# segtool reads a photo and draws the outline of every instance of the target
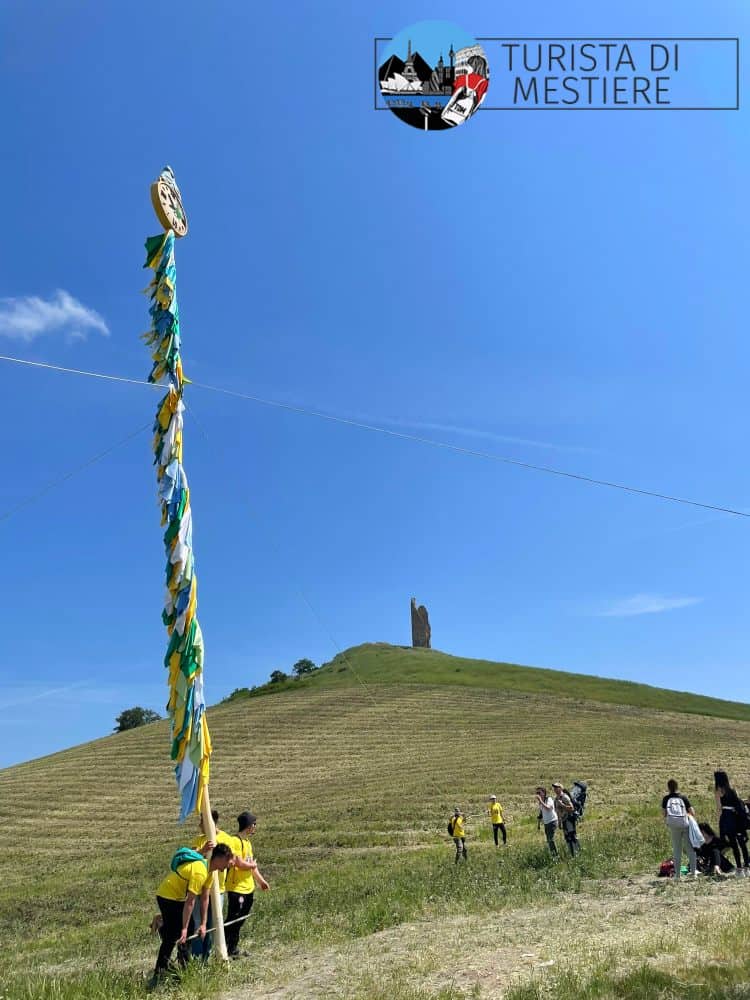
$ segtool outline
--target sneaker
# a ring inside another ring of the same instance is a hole
[[[736,868],[734,874],[736,878],[745,877],[745,872],[743,868]]]

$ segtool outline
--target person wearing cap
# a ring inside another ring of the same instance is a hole
[[[465,816],[458,806],[455,806],[453,813],[449,820],[450,830],[456,849],[455,863],[458,864],[462,854],[465,862],[467,859],[467,854],[465,842],[466,831],[465,830]]]
[[[177,944],[179,965],[185,967],[190,956],[187,941],[193,921],[193,911],[196,898],[201,897],[199,937],[205,937],[210,887],[214,871],[224,871],[234,862],[231,848],[225,844],[216,844],[212,849],[210,860],[197,860],[184,863],[168,874],[157,889],[157,901],[162,919],[159,929],[161,944],[150,986],[155,986],[167,971],[173,950]]]
[[[488,814],[492,823],[494,842],[495,846],[499,847],[499,838],[498,834],[502,833],[502,839],[504,846],[507,842],[507,836],[502,807],[498,801],[496,794],[491,794],[488,804]]]
[[[237,958],[241,956],[238,946],[240,934],[245,921],[253,906],[255,883],[264,891],[269,890],[269,885],[260,872],[254,857],[250,836],[255,832],[257,821],[255,814],[245,811],[238,816],[238,834],[229,839],[235,856],[233,866],[226,880],[228,903],[225,937],[229,958]]]
[[[580,846],[577,836],[577,817],[576,810],[569,793],[560,782],[552,782],[552,788],[555,794],[554,803],[559,825],[563,832],[571,857],[580,852]]]
[[[214,933],[207,933],[204,938],[194,937],[191,942],[191,949],[193,957],[200,958],[204,961],[208,959],[212,946]],[[199,819],[199,836],[192,842],[191,847],[195,850],[205,855],[210,855],[211,849],[211,843],[205,834],[202,814]],[[211,809],[216,832],[215,844],[223,843],[231,848],[231,837],[218,827],[219,813],[217,809]],[[226,871],[222,870],[217,872],[217,878],[222,907],[225,895]],[[210,897],[207,921],[207,927],[211,930],[215,925]]]
[[[559,856],[555,842],[555,836],[558,825],[558,819],[553,798],[548,795],[546,787],[541,786],[536,787],[536,797],[539,808],[539,822],[544,824],[545,833],[549,850],[553,858],[557,860]]]

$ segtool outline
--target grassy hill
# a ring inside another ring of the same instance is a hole
[[[299,680],[263,685],[255,694],[277,693],[282,690],[296,690],[301,684],[326,687],[356,684],[407,684],[463,686],[578,699],[750,721],[750,705],[626,681],[499,662],[462,658],[434,650],[395,646],[384,643],[367,643],[342,652],[316,672]]]
[[[231,966],[189,970],[182,986],[167,995],[239,999],[268,997],[415,1000],[504,996],[517,1000],[546,996],[728,996],[733,984],[750,980],[743,942],[750,928],[750,880],[671,886],[653,880],[656,862],[670,853],[657,809],[667,777],[676,776],[701,813],[712,819],[711,771],[722,765],[742,790],[750,788],[749,707],[637,685],[373,644],[351,649],[304,680],[273,686],[274,696],[236,698],[208,713],[215,748],[210,791],[224,828],[234,832],[233,816],[250,807],[261,817],[253,846],[273,890],[259,897],[246,936],[254,957]],[[158,947],[147,931],[159,882],[175,846],[192,836],[195,822],[178,827],[166,723],[156,723],[0,772],[0,816],[7,847],[0,862],[0,927],[6,941],[19,941],[0,956],[0,996],[5,1000],[95,1000],[141,997]],[[581,832],[582,858],[552,865],[536,828],[533,787],[578,776],[590,781],[590,804]],[[444,825],[452,805],[460,804],[468,815],[469,863],[456,869]],[[496,851],[484,811],[488,794],[497,793],[506,809],[510,844]]]

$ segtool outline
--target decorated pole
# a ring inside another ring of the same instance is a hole
[[[189,487],[183,466],[183,388],[186,381],[182,371],[179,314],[176,290],[175,239],[185,236],[189,227],[172,169],[167,165],[151,188],[152,204],[165,233],[146,239],[146,265],[156,272],[147,290],[151,300],[151,329],[142,337],[152,350],[153,365],[148,381],[169,387],[157,409],[153,443],[166,556],[166,595],[162,618],[170,638],[164,663],[168,671],[169,696],[167,709],[171,724],[171,756],[175,763],[175,774],[181,799],[180,822],[195,810],[202,815],[204,835],[215,843],[216,836],[208,790],[211,743],[207,722],[203,682],[204,646],[197,615],[197,585],[192,544],[192,518]],[[227,959],[221,900],[215,871],[211,882],[211,904],[216,933],[216,945],[221,958]]]

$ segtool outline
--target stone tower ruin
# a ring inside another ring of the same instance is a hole
[[[431,648],[431,630],[427,610],[424,605],[417,607],[416,602],[416,598],[411,598],[411,607],[412,647]]]

